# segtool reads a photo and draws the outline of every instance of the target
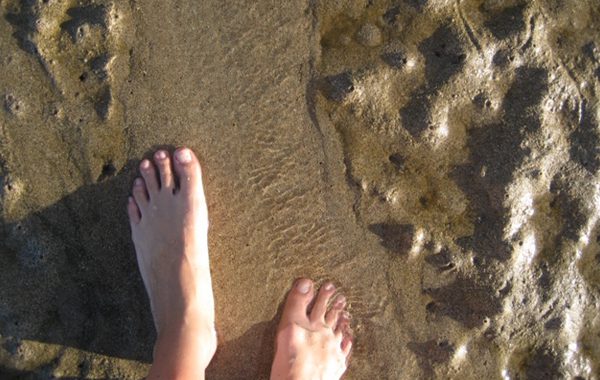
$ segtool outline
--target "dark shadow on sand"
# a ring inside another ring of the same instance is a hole
[[[3,348],[15,353],[23,339],[66,346],[119,358],[150,362],[155,333],[148,301],[137,266],[128,223],[125,206],[137,162],[130,162],[117,174],[109,171],[100,182],[86,185],[47,208],[31,214],[26,218],[17,222],[0,224],[0,266],[2,270],[2,283],[0,287],[0,335],[10,338]],[[0,377],[4,378],[9,372],[0,367]]]
[[[70,347],[113,357],[151,363],[153,348],[156,336],[149,304],[142,280],[138,270],[125,207],[133,179],[136,175],[138,161],[130,161],[118,173],[112,164],[106,166],[96,183],[86,185],[47,208],[34,213],[16,223],[0,223],[0,266],[2,270],[2,282],[0,286],[0,336],[5,339],[2,348],[12,355],[17,355],[23,339]],[[272,320],[256,324],[237,339],[227,342],[220,340],[218,350],[207,372],[208,379],[267,379],[270,372],[277,322],[280,318],[284,300]],[[0,366],[0,379],[50,379],[58,363],[57,359],[31,371],[22,371]],[[85,378],[89,363],[79,364],[81,378]],[[149,152],[162,148],[172,151],[172,147],[153,147]]]
[[[17,370],[10,368],[0,366],[0,375],[3,380],[37,380],[42,379],[65,380],[78,380],[82,377],[56,377],[52,375],[51,368],[47,367],[42,368],[37,371],[29,371]],[[116,378],[106,378],[106,380],[116,380]]]
[[[254,325],[241,336],[228,342],[220,342],[217,351],[206,372],[206,378],[218,380],[241,379],[255,380],[268,379],[270,375],[270,371],[274,352],[274,344],[277,325],[278,317],[274,317],[271,321],[261,322]]]
[[[276,313],[271,320],[258,323],[254,325],[238,338],[224,343],[218,335],[219,341],[216,353],[211,362],[206,372],[206,378],[218,380],[241,379],[256,380],[269,379],[272,361],[275,351],[275,339],[277,331],[277,327],[281,318],[287,297],[287,293],[279,305]],[[217,319],[217,334],[220,331]]]

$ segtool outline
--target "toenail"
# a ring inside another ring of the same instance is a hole
[[[142,186],[143,184],[143,182],[141,178],[136,178],[134,182],[135,185],[138,186]]]
[[[340,307],[346,302],[346,298],[342,296],[343,297],[338,298],[336,301],[335,305],[336,307]]]
[[[186,164],[192,161],[191,151],[189,149],[185,148],[184,149],[180,149],[176,154],[176,158],[180,163],[185,164]]]
[[[166,158],[167,156],[165,151],[164,151],[161,150],[156,152],[156,157],[157,159],[162,160]]]
[[[299,292],[303,294],[307,294],[309,291],[311,287],[311,284],[309,280],[299,280],[296,286]]]
[[[334,285],[331,283],[327,283],[324,288],[325,288],[326,291],[330,291],[334,289]]]
[[[148,169],[150,165],[150,162],[148,160],[144,159],[141,163],[140,165],[142,169]]]

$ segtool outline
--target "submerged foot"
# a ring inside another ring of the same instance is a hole
[[[203,366],[202,373],[193,374],[201,377],[216,349],[216,337],[214,327],[214,302],[210,275],[207,236],[208,230],[208,218],[199,162],[191,150],[183,148],[177,150],[172,157],[164,150],[156,151],[153,161],[143,160],[140,165],[141,178],[136,178],[128,205],[128,211],[139,269],[149,297],[158,338],[155,348],[155,364],[152,369],[149,378],[154,374],[169,378],[176,378],[174,370],[181,370],[182,363],[163,361],[163,355],[175,356],[175,360],[191,359]],[[157,368],[157,357],[161,357],[161,367]]]
[[[278,330],[276,342],[276,352],[271,373],[271,379],[339,379],[345,371],[352,344],[349,323],[349,314],[344,310],[346,303],[344,296],[337,296],[328,311],[328,305],[335,292],[335,288],[332,283],[327,283],[321,287],[315,300],[313,283],[307,279],[299,279],[289,293]],[[314,298],[314,303],[309,313],[309,306]]]

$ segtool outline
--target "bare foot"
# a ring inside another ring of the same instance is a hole
[[[289,294],[278,329],[276,344],[276,351],[271,373],[271,379],[340,379],[345,371],[352,344],[349,325],[349,316],[345,310],[346,302],[344,296],[338,296],[328,312],[328,304],[335,292],[335,288],[332,283],[326,283],[320,289],[311,311],[308,313],[309,305],[314,297],[314,285],[309,279],[298,279]]]
[[[195,361],[197,368],[192,368],[190,374],[201,378],[216,349],[216,336],[214,328],[214,302],[210,275],[207,236],[208,230],[208,218],[199,162],[191,150],[183,148],[176,151],[173,158],[164,150],[156,151],[153,161],[143,160],[140,165],[142,178],[136,178],[128,205],[128,211],[139,269],[149,297],[158,338],[155,348],[155,362],[149,376],[158,375],[175,379],[186,364],[180,361],[189,359]],[[169,362],[169,356],[174,356],[173,361]]]

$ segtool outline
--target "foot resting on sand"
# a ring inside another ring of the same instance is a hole
[[[217,342],[214,327],[214,302],[210,275],[207,236],[208,232],[208,218],[199,162],[191,150],[181,147],[171,157],[168,152],[159,149],[152,160],[143,160],[140,165],[141,177],[136,178],[128,205],[128,211],[138,264],[149,298],[158,337],[154,351],[154,361],[147,379],[203,379],[205,370],[215,353]],[[271,375],[271,379],[339,379],[345,370],[352,343],[349,331],[349,318],[345,310],[345,298],[338,296],[328,311],[328,304],[335,292],[335,287],[330,282],[322,286],[315,299],[314,285],[309,279],[299,279],[289,293],[277,334],[276,352]]]
[[[335,292],[335,286],[331,283],[325,283],[320,289],[316,298],[313,283],[307,279],[299,279],[289,293],[278,329],[276,341],[276,351],[271,373],[271,379],[339,379],[345,372],[352,345],[349,324],[349,316],[345,310],[346,302],[344,296],[338,296],[328,311],[328,304]],[[309,313],[311,303],[312,307]]]
[[[199,162],[190,149],[182,148],[175,152],[173,158],[163,149],[155,153],[153,161],[143,160],[140,165],[141,178],[136,178],[128,205],[128,211],[138,264],[150,301],[153,316],[158,336],[154,351],[155,360],[147,379],[204,378],[204,372],[215,352],[217,343],[214,327],[214,302],[210,275],[207,236],[208,230],[208,218]]]

